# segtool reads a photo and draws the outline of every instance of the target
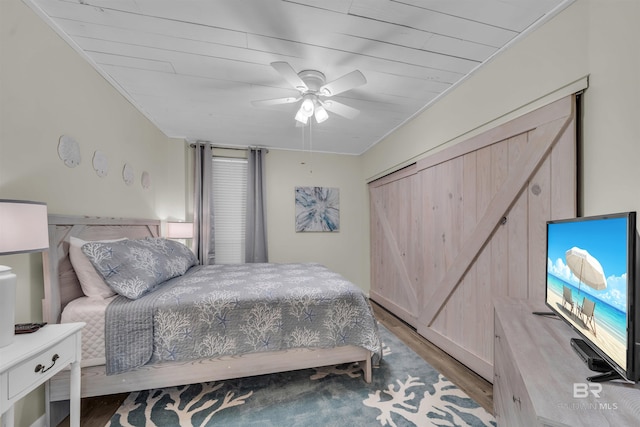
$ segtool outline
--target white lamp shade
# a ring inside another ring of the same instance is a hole
[[[189,239],[193,238],[193,223],[183,222],[168,222],[166,229],[166,237],[173,239]]]
[[[28,201],[12,200],[6,200],[0,199],[0,255],[5,255],[30,252],[42,251],[47,249],[49,245],[48,230],[47,207],[45,203]]]

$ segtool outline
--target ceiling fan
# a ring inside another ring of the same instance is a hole
[[[330,99],[334,95],[345,92],[366,83],[366,79],[360,71],[356,70],[346,74],[339,78],[327,83],[324,73],[314,70],[304,70],[297,73],[287,62],[280,61],[269,64],[281,74],[287,82],[300,92],[300,96],[253,101],[251,105],[259,107],[293,103],[303,100],[296,114],[295,118],[298,123],[305,125],[311,116],[315,116],[316,122],[321,123],[328,118],[328,111],[349,119],[353,119],[359,114],[359,110]]]

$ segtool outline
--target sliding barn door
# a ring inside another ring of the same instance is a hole
[[[370,183],[371,241],[371,298],[414,326],[419,333],[490,381],[493,375],[493,297],[505,295],[531,299],[543,304],[546,271],[545,242],[546,220],[576,216],[577,182],[577,166],[574,109],[575,99],[570,96],[433,155],[393,174]]]
[[[385,180],[385,185],[370,187],[371,244],[371,268],[372,284],[369,297],[383,305],[410,324],[414,326],[422,297],[422,272],[421,265],[424,250],[418,239],[423,227],[422,215],[421,182],[414,165],[394,174],[392,179]]]

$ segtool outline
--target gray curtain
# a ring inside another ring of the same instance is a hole
[[[268,262],[266,218],[265,183],[265,171],[264,166],[267,150],[263,148],[250,148],[248,152],[247,187],[247,201],[245,249],[245,262],[252,263]]]
[[[195,253],[201,265],[215,264],[215,245],[214,216],[212,190],[212,162],[212,147],[210,143],[197,142],[194,146],[194,198],[194,240],[193,245]]]

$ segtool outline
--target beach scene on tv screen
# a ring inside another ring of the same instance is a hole
[[[556,309],[569,322],[587,338],[595,344],[622,368],[626,370],[626,359],[627,337],[626,333],[627,315],[627,218],[612,218],[549,224],[548,234],[547,285],[547,303]]]

